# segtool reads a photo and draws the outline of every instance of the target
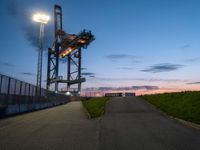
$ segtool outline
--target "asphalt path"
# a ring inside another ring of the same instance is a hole
[[[98,148],[100,150],[200,150],[200,132],[194,129],[188,127],[168,117],[156,109],[152,105],[141,99],[137,97],[128,97],[126,98],[120,97],[116,98],[112,98],[108,103],[106,109],[106,114],[101,118],[100,123],[100,132]]]
[[[98,128],[96,120],[89,120],[82,106],[81,102],[70,102],[70,103],[52,108],[21,115],[1,120],[0,121],[0,150],[95,150],[96,148],[98,139],[97,134]]]
[[[105,115],[97,119],[88,119],[81,102],[71,102],[65,105],[21,115],[0,120],[0,150],[200,150],[200,132],[194,129],[188,127],[164,115],[147,102],[137,97],[126,97],[128,98],[119,97],[117,98],[111,98],[107,103]]]

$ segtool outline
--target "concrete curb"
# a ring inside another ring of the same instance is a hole
[[[146,100],[144,98],[140,97],[138,98],[140,98],[144,101],[151,105],[153,107],[163,115],[169,118],[170,119],[171,119],[179,123],[181,123],[181,124],[190,128],[192,128],[200,131],[200,125],[195,123],[191,122],[178,118],[177,118],[173,116],[169,115],[157,107]]]
[[[171,116],[168,117],[170,117],[178,122],[182,123],[183,124],[188,127],[190,127],[196,129],[200,131],[200,125],[195,123],[183,120],[182,119]]]

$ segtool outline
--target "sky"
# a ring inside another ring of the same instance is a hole
[[[40,0],[2,0],[0,7],[0,16],[1,20],[0,29],[1,36],[0,73],[34,84],[36,83],[37,60],[38,50],[39,24],[32,21],[32,15],[37,12],[43,12],[51,16],[51,20],[45,27],[45,45],[43,61],[43,87],[45,87],[47,59],[47,48],[52,46],[53,40],[53,8],[54,4],[58,4],[62,6],[63,12],[63,27],[65,32],[70,33],[77,34],[83,29],[91,30],[95,36],[95,40],[90,44],[88,48],[83,50],[82,67],[85,68],[82,75],[86,77],[86,81],[83,85],[83,91],[134,91],[139,94],[192,90],[196,90],[200,89],[200,9],[200,0],[194,0],[108,0]],[[61,65],[66,68],[66,63]],[[60,70],[64,74],[64,70]]]

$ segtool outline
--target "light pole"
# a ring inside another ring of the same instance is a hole
[[[42,73],[42,60],[43,52],[44,36],[44,25],[47,24],[50,19],[50,17],[44,14],[43,14],[37,13],[39,14],[35,14],[33,15],[33,19],[35,22],[39,22],[40,23],[40,27],[39,42],[38,57],[37,71],[37,75],[36,88],[37,86],[36,91],[36,96],[41,96],[41,89]]]

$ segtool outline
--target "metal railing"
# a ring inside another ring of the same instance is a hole
[[[5,75],[0,74],[0,94],[15,95],[33,96],[36,96],[36,88],[38,88],[34,85],[27,83],[23,81],[18,80],[11,77],[9,77]],[[45,96],[47,94],[47,90],[42,88],[41,89],[41,96]]]

